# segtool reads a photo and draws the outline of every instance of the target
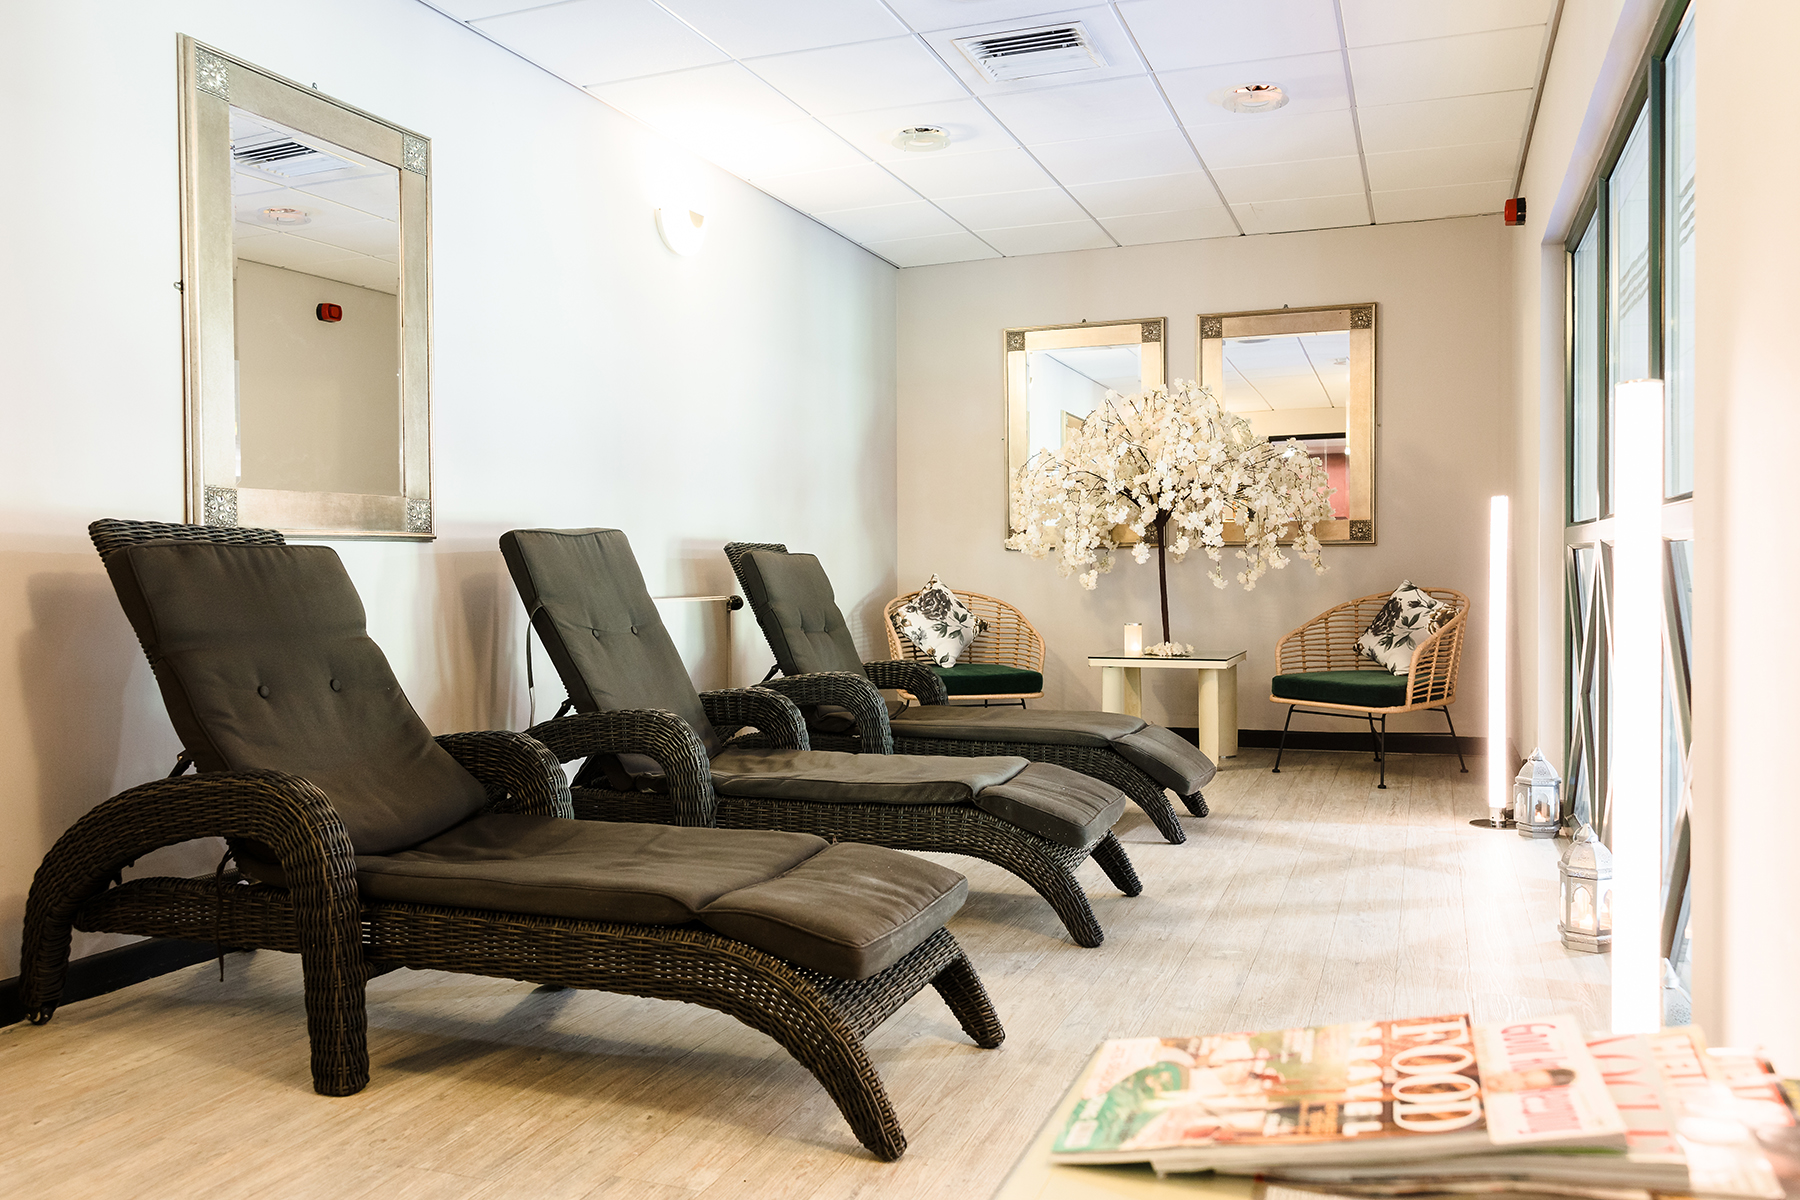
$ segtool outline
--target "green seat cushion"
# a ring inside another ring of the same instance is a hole
[[[1368,709],[1398,707],[1407,703],[1408,678],[1381,670],[1335,670],[1283,674],[1272,678],[1271,693],[1278,698],[1344,705]]]
[[[961,663],[949,668],[935,666],[931,668],[944,682],[947,694],[953,696],[975,696],[1009,694],[1034,694],[1043,692],[1043,678],[1040,672],[1000,664],[980,663]]]

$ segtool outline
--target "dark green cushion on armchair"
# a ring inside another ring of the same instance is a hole
[[[1042,673],[1001,664],[979,663],[961,663],[948,668],[934,666],[930,668],[944,681],[947,694],[951,696],[982,696],[1041,693],[1043,689]]]
[[[1336,704],[1368,709],[1398,707],[1407,703],[1408,677],[1394,675],[1385,670],[1335,670],[1284,674],[1273,677],[1270,690],[1276,698]]]

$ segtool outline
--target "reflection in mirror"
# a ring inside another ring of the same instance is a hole
[[[234,106],[230,110],[233,213],[233,260],[239,488],[397,496],[402,493],[399,284],[399,170]]]
[[[1158,318],[1109,323],[1090,323],[1005,330],[1004,368],[1007,403],[1007,494],[1009,506],[1008,531],[1013,533],[1010,506],[1013,479],[1034,454],[1058,451],[1111,390],[1126,395],[1165,385],[1164,319]]]
[[[1321,463],[1332,486],[1332,519],[1314,527],[1320,542],[1374,542],[1375,304],[1341,306],[1208,315],[1197,318],[1197,379],[1216,394],[1225,408],[1246,419],[1256,434],[1272,441],[1296,439]],[[1241,532],[1227,525],[1227,541],[1242,541]]]
[[[1277,336],[1242,337],[1223,340],[1223,407],[1245,418],[1258,436],[1274,441],[1297,438],[1311,456],[1320,459],[1333,488],[1333,517],[1347,520],[1349,493],[1347,466],[1347,418],[1350,401],[1350,339],[1348,329]]]

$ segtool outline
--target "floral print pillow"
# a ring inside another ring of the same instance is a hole
[[[893,620],[898,631],[941,667],[953,667],[960,656],[986,626],[933,574],[915,598],[895,612]]]
[[[1433,598],[1406,579],[1393,593],[1357,642],[1358,655],[1380,663],[1396,675],[1404,676],[1409,673],[1414,650],[1454,616],[1451,606]]]

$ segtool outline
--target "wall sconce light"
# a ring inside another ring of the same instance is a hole
[[[1662,971],[1660,935],[1663,591],[1661,509],[1663,498],[1663,385],[1658,379],[1624,382],[1615,387],[1614,565],[1612,719],[1609,766],[1611,800],[1610,843],[1613,872],[1612,1031],[1615,1035],[1654,1032],[1662,1025]]]
[[[707,217],[703,214],[686,208],[658,208],[655,212],[657,229],[666,247],[678,255],[693,256],[701,251],[705,238]]]

